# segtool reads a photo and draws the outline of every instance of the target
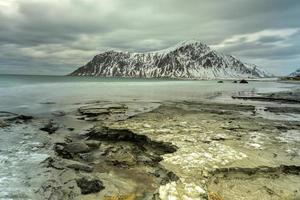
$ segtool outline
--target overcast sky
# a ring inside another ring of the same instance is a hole
[[[242,60],[256,64],[275,74],[287,74],[300,67],[300,0],[0,0],[0,73],[21,74],[67,74],[85,63],[95,55],[108,49],[114,49],[137,52],[157,50],[168,47],[184,40],[198,40],[221,52],[234,55]]]

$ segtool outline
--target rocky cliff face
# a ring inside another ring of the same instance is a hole
[[[257,67],[257,66],[244,63],[238,59],[232,56],[219,53],[213,50],[206,45],[199,42],[191,41],[193,42],[184,42],[165,50],[145,53],[135,53],[112,51],[108,51],[95,56],[92,60],[85,65],[79,68],[70,74],[72,76],[89,76],[112,77],[130,77],[153,78],[158,78],[162,77],[167,78],[195,78],[204,79],[227,78],[254,78],[267,77],[270,75]]]

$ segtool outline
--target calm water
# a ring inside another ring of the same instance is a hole
[[[286,84],[275,82],[266,82],[252,81],[248,84],[234,84],[230,81],[226,81],[222,84],[217,83],[217,81],[190,81],[176,80],[132,79],[103,78],[44,76],[30,76],[0,75],[0,111],[12,111],[12,112],[36,115],[48,113],[55,110],[65,110],[72,107],[72,104],[95,100],[124,101],[138,100],[143,101],[189,100],[202,100],[221,95],[229,95],[241,92],[271,92],[285,90],[294,87],[299,87],[299,85]],[[48,156],[46,149],[42,150],[36,150],[43,142],[46,135],[40,132],[37,127],[25,124],[13,126],[0,130],[0,199],[36,199],[35,192],[43,181],[43,177],[37,175],[40,169],[38,164]],[[55,102],[55,104],[42,104],[46,102]]]
[[[55,102],[57,106],[64,106],[76,103],[97,100],[120,101],[132,100],[153,101],[178,100],[199,100],[221,94],[231,94],[244,91],[265,92],[270,92],[284,90],[293,87],[297,87],[297,85],[287,84],[268,81],[269,82],[252,81],[248,84],[234,84],[230,81],[226,81],[222,84],[218,83],[214,80],[207,81],[185,80],[140,79],[112,78],[80,77],[48,76],[0,75],[0,110],[12,111],[26,113],[45,112],[45,102]]]

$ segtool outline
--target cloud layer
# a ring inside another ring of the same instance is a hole
[[[237,56],[246,61],[257,64],[276,74],[286,74],[300,67],[300,0],[228,0],[224,1],[216,0],[116,0],[0,0],[0,73],[53,74],[66,74],[85,63],[96,54],[111,48],[120,50],[140,52],[156,50],[168,47],[184,40],[196,39],[205,43],[220,51]]]

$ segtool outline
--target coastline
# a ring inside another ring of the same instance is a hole
[[[245,198],[246,192],[242,185],[253,191],[260,187],[264,188],[258,195],[262,195],[267,199],[298,197],[295,187],[299,185],[300,148],[297,142],[299,138],[299,125],[300,109],[293,109],[294,105],[290,105],[291,109],[284,111],[284,105],[272,102],[269,107],[264,106],[248,101],[241,105],[239,101],[232,100],[230,104],[219,103],[212,101],[177,101],[149,102],[136,100],[132,101],[111,102],[107,101],[80,102],[68,110],[56,111],[42,117],[35,117],[30,119],[10,114],[5,121],[8,126],[2,128],[7,130],[21,126],[33,127],[38,136],[43,138],[42,142],[35,144],[33,152],[43,152],[49,155],[38,166],[39,173],[43,180],[31,177],[28,183],[32,189],[33,199],[175,199],[234,199]],[[280,92],[275,94],[284,98],[288,95],[299,99],[298,89],[287,93]],[[274,184],[271,189],[266,183],[273,181],[284,188],[282,193]],[[277,119],[269,119],[264,117],[271,114],[277,115]],[[284,116],[295,117],[296,121],[290,120]],[[288,183],[292,178],[294,186]],[[274,178],[273,173],[280,175]],[[229,194],[228,187],[233,191]],[[257,183],[257,179],[264,180]],[[268,106],[268,101],[263,103]],[[275,109],[269,109],[275,105]]]

